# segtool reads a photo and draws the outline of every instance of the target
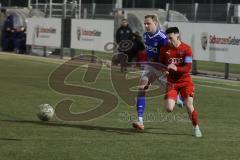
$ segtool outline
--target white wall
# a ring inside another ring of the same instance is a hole
[[[56,47],[60,47],[61,45],[61,19],[53,18],[31,18],[27,19],[27,44],[30,45],[45,46]]]
[[[191,45],[193,50],[193,56],[195,60],[200,60],[218,62],[231,63],[236,64],[240,64],[240,24],[226,24],[204,23],[189,23],[169,22],[168,27],[178,26],[180,32],[182,41],[183,41]]]
[[[114,21],[110,20],[99,20],[81,19],[83,20],[76,19],[72,19],[71,39],[71,48],[81,49],[92,50],[101,51],[105,51],[104,46],[109,42],[114,42]]]

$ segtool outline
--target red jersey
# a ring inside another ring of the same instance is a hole
[[[175,64],[177,67],[177,71],[171,70],[169,70],[168,81],[172,83],[183,82],[191,80],[190,74],[192,66],[192,50],[190,46],[182,42],[181,43],[177,48],[168,45],[160,49],[159,62],[167,66],[170,64]]]

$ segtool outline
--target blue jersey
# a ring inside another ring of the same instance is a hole
[[[158,62],[159,53],[160,47],[165,46],[168,42],[168,40],[164,32],[162,32],[159,30],[157,30],[156,32],[157,33],[151,34],[147,32],[146,32],[143,34],[145,47],[146,48],[147,60],[147,61]]]

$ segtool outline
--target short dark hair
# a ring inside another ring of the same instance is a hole
[[[170,27],[166,30],[166,34],[175,33],[173,34],[179,33],[179,29],[176,27]]]

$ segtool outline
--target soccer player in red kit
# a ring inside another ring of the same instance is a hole
[[[198,113],[194,107],[193,104],[194,89],[194,85],[190,74],[192,66],[192,51],[191,47],[180,40],[179,29],[176,27],[171,27],[166,30],[166,34],[169,40],[169,44],[166,46],[160,49],[159,62],[166,65],[168,69],[167,81],[172,84],[166,92],[165,97],[165,106],[167,111],[169,112],[173,111],[177,97],[178,93],[180,92],[183,98],[190,118],[194,127],[194,131],[195,137],[203,137],[199,127],[198,122]]]

